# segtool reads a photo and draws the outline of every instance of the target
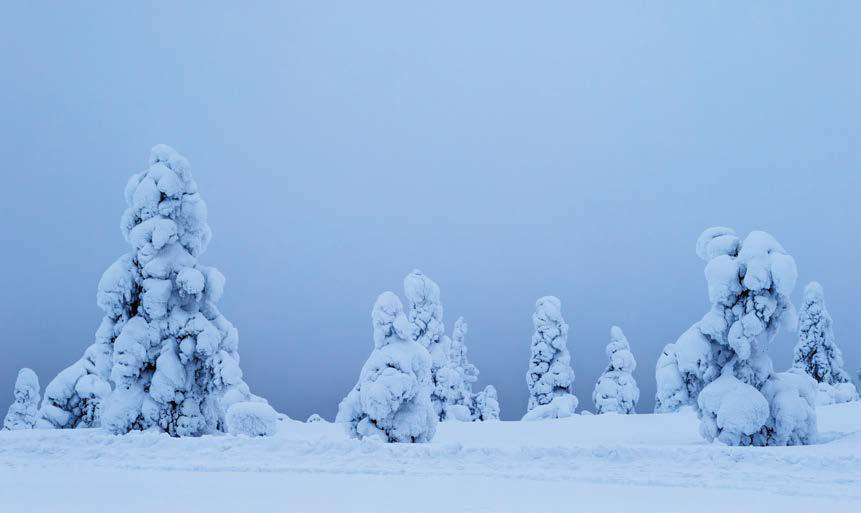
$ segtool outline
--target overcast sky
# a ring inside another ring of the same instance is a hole
[[[807,280],[821,280],[849,371],[861,367],[859,299],[861,156],[861,4],[855,2],[793,3],[571,2],[532,4],[493,1],[414,5],[348,2],[205,2],[6,3],[0,27],[0,150],[3,198],[0,220],[0,403],[10,400],[18,367],[33,367],[44,385],[91,344],[102,315],[94,299],[100,274],[128,248],[118,229],[127,177],[145,168],[150,146],[167,142],[188,157],[209,210],[214,237],[201,262],[218,267],[229,280],[220,309],[240,330],[241,364],[252,390],[292,417],[303,419],[315,411],[331,420],[373,346],[370,310],[378,293],[390,289],[402,296],[403,275],[418,267],[440,284],[448,333],[459,315],[469,322],[468,355],[481,371],[479,385],[494,384],[499,391],[504,419],[520,418],[528,401],[525,381],[535,299],[549,293],[562,299],[580,404],[590,409],[594,383],[607,362],[604,350],[612,323],[622,326],[637,358],[642,412],[653,409],[655,362],[660,351],[709,309],[703,266],[693,250],[699,232],[714,225],[770,231],[797,260],[800,274],[796,305]],[[789,366],[795,335],[782,332],[770,350],[778,368]]]

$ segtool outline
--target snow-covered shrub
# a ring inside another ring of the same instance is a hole
[[[372,312],[374,339],[374,350],[362,369],[357,384],[340,403],[336,421],[343,422],[350,436],[358,438],[370,437],[389,442],[427,442],[432,439],[436,429],[437,418],[431,399],[433,385],[431,379],[431,358],[427,350],[412,337],[413,325],[404,314],[401,300],[391,292],[385,292],[378,297]]]
[[[227,432],[234,435],[259,436],[271,436],[275,434],[277,430],[277,420],[278,414],[271,406],[264,402],[247,401],[233,403],[227,410],[226,419]]]
[[[306,420],[306,423],[310,423],[325,422],[323,418],[318,414],[314,413]]]
[[[498,400],[497,390],[491,385],[487,385],[483,390],[475,394],[473,401],[472,415],[473,421],[484,421],[499,420],[500,416],[500,406]]]
[[[40,415],[42,425],[60,427],[102,426],[115,433],[157,427],[174,436],[196,435],[225,429],[224,418],[230,404],[252,399],[238,364],[238,332],[220,313],[215,305],[222,295],[225,279],[218,270],[197,263],[211,236],[205,205],[192,178],[187,160],[168,147],[158,144],[152,151],[148,169],[131,177],[125,189],[126,208],[121,223],[123,234],[134,250],[120,257],[104,274],[98,286],[97,302],[105,314],[94,343],[82,359],[60,373],[48,386]]]
[[[843,368],[842,354],[835,341],[831,316],[826,308],[823,288],[818,282],[811,282],[806,286],[799,314],[798,328],[799,340],[794,350],[793,368],[802,370],[818,382],[817,404],[824,405],[839,402],[846,402],[858,399],[858,393],[848,374]]]
[[[742,242],[729,228],[710,228],[702,234],[697,243],[697,255],[707,262],[705,272],[712,309],[674,344],[678,368],[691,396],[696,392],[701,434],[709,440],[717,439],[731,445],[775,445],[808,443],[815,434],[815,396],[797,374],[775,373],[767,349],[780,326],[794,327],[796,317],[790,299],[797,277],[795,261],[771,235],[760,231],[751,232]]]
[[[550,295],[537,299],[533,322],[535,331],[531,343],[531,355],[526,379],[530,394],[527,413],[524,420],[557,416],[570,416],[576,408],[578,403],[573,391],[574,374],[570,366],[570,356],[566,346],[568,327],[561,314],[561,301],[557,298]]]
[[[610,361],[608,366],[598,380],[593,393],[593,400],[598,414],[612,412],[627,414],[633,413],[639,398],[639,389],[632,373],[636,367],[636,362],[624,333],[618,326],[612,326],[610,333],[610,341],[606,348],[606,353]]]
[[[40,386],[38,378],[35,372],[28,368],[22,368],[19,372],[14,387],[14,401],[10,406],[4,420],[3,429],[12,430],[33,429],[36,425],[38,406],[40,399]]]

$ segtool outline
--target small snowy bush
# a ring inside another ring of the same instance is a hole
[[[530,394],[527,413],[523,420],[533,420],[537,418],[567,417],[573,413],[578,403],[573,391],[574,374],[570,366],[570,356],[566,346],[568,327],[562,316],[560,299],[552,296],[546,296],[537,300],[533,321],[535,331],[531,343],[531,355],[526,379]]]
[[[34,371],[28,368],[22,368],[18,373],[14,388],[14,401],[10,406],[4,420],[3,429],[12,430],[33,429],[36,425],[38,406],[40,399],[40,387],[37,375]]]
[[[625,335],[619,327],[613,326],[610,332],[610,341],[606,348],[606,353],[610,361],[608,366],[598,380],[593,395],[593,400],[598,414],[612,412],[627,414],[633,413],[639,398],[639,389],[632,373],[636,367],[636,363]]]
[[[488,421],[499,420],[500,416],[500,406],[498,400],[497,390],[491,385],[487,385],[483,390],[477,393],[474,397],[472,415],[474,421]]]
[[[775,373],[767,350],[780,326],[794,327],[796,317],[790,299],[797,277],[795,261],[771,235],[758,231],[751,232],[743,241],[729,228],[711,228],[702,233],[697,243],[697,255],[707,262],[705,272],[712,309],[675,343],[677,368],[690,393],[696,392],[701,434],[708,440],[716,439],[730,445],[770,445],[807,444],[815,435],[815,395],[811,383],[797,374]]]
[[[306,420],[306,423],[310,423],[325,422],[323,418],[318,414],[314,413]]]
[[[832,319],[826,308],[823,288],[818,282],[810,282],[805,289],[803,300],[799,313],[798,330],[799,340],[794,350],[793,368],[801,370],[813,378],[818,383],[817,403],[821,405],[858,400],[858,393],[848,374],[843,368],[842,354],[834,339]]]
[[[404,314],[401,300],[391,292],[385,292],[378,297],[372,312],[374,339],[374,350],[362,369],[358,382],[348,395],[340,403],[336,421],[344,423],[349,435],[358,438],[376,438],[386,442],[428,442],[433,438],[438,418],[431,400],[433,385],[431,375],[431,357],[423,345],[411,337],[413,326]]]
[[[233,403],[227,410],[226,417],[226,424],[228,433],[236,435],[257,436],[271,436],[275,434],[277,430],[277,422],[278,414],[271,406],[264,402],[249,401]]]

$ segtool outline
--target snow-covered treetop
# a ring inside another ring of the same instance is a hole
[[[416,341],[427,347],[431,344],[437,342],[444,333],[443,312],[440,296],[440,287],[420,270],[416,269],[404,278],[404,291],[410,306],[409,321],[415,326],[413,336]]]
[[[15,383],[14,394],[16,399],[21,399],[33,397],[38,397],[40,390],[40,386],[38,378],[36,374],[32,369],[26,368],[22,368],[19,372]]]
[[[374,342],[377,349],[381,348],[392,342],[407,340],[411,330],[411,326],[403,311],[403,305],[397,295],[389,291],[381,293],[377,299],[372,310],[372,317],[374,333]]]
[[[558,350],[566,348],[566,343],[568,330],[568,326],[563,319],[561,312],[561,302],[556,296],[546,296],[539,298],[536,302],[536,310],[533,316],[533,320],[536,336],[543,342]]]
[[[606,353],[610,361],[608,371],[618,370],[624,372],[633,372],[636,367],[636,362],[630,348],[628,341],[623,332],[618,326],[612,326],[610,332],[610,341],[606,347]]]
[[[207,211],[205,203],[198,193],[197,185],[192,178],[188,161],[167,145],[156,145],[151,152],[148,169],[131,177],[125,189],[126,210],[122,219],[122,229],[127,241],[139,251],[146,255],[153,254],[170,243],[177,242],[192,256],[197,257],[205,250],[211,237],[211,231],[207,221]]]
[[[804,304],[812,304],[816,303],[820,304],[824,304],[825,301],[824,290],[821,284],[815,281],[808,283],[804,290],[803,297]]]
[[[773,337],[781,323],[791,328],[795,322],[795,313],[789,297],[797,280],[797,268],[794,260],[770,234],[760,231],[753,231],[741,242],[729,228],[710,228],[701,235],[697,243],[697,252],[700,257],[707,259],[705,270],[710,300],[715,307],[734,310],[729,317],[713,309],[699,324],[703,333],[718,339],[724,338],[724,330],[728,328],[727,342],[741,361],[747,360],[751,355],[751,350],[760,338],[764,343]]]

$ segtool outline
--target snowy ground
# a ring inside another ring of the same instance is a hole
[[[432,511],[563,511],[724,512],[861,511],[861,402],[819,408],[820,443],[814,446],[779,448],[730,448],[700,440],[694,414],[581,416],[552,422],[442,423],[433,443],[416,445],[385,444],[348,440],[337,424],[283,421],[276,436],[265,440],[224,435],[181,440],[148,432],[115,437],[95,430],[0,432],[0,510],[4,513],[45,512],[190,512],[367,511],[385,512]]]

